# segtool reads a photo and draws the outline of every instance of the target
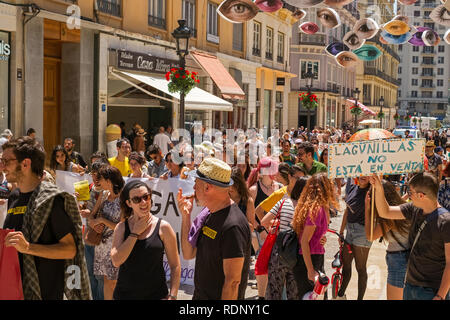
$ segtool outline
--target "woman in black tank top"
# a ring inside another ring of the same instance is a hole
[[[120,267],[117,284],[113,296],[115,300],[158,300],[163,299],[176,300],[180,279],[180,263],[175,232],[167,222],[154,216],[150,213],[151,205],[151,189],[142,181],[133,181],[125,185],[120,197],[122,213],[124,221],[119,223],[114,233],[114,238],[111,253],[112,262],[115,267]],[[170,292],[167,286],[163,258],[165,252],[170,270]]]

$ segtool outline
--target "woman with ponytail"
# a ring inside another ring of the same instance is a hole
[[[299,297],[301,300],[305,294],[313,290],[315,277],[318,275],[317,270],[324,271],[324,256],[325,250],[320,241],[327,231],[330,220],[329,211],[331,205],[337,208],[338,204],[335,197],[333,185],[325,173],[320,173],[312,176],[308,181],[297,203],[292,221],[292,226],[298,236],[300,246],[297,264],[293,270],[297,285]]]

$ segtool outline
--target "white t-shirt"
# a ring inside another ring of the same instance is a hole
[[[160,134],[155,135],[154,140],[154,144],[158,145],[161,150],[163,154],[163,156],[167,154],[169,150],[168,149],[169,145],[172,143],[170,139],[167,135],[163,133],[158,133]]]

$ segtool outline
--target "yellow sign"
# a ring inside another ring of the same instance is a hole
[[[205,225],[202,229],[203,233],[204,234],[212,239],[216,239],[215,238],[217,234],[217,231],[215,231],[212,229],[206,226]]]
[[[89,182],[86,180],[78,182],[76,182],[74,184],[75,192],[78,193],[77,201],[86,201],[90,200]]]

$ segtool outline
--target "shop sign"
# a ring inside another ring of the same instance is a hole
[[[179,68],[179,62],[180,61],[157,57],[147,54],[126,51],[122,51],[118,50],[118,68],[144,72],[158,73],[165,74],[170,71],[171,68]]]
[[[0,60],[7,61],[9,60],[10,52],[11,54],[10,44],[7,43],[2,40],[1,39],[0,46]]]

